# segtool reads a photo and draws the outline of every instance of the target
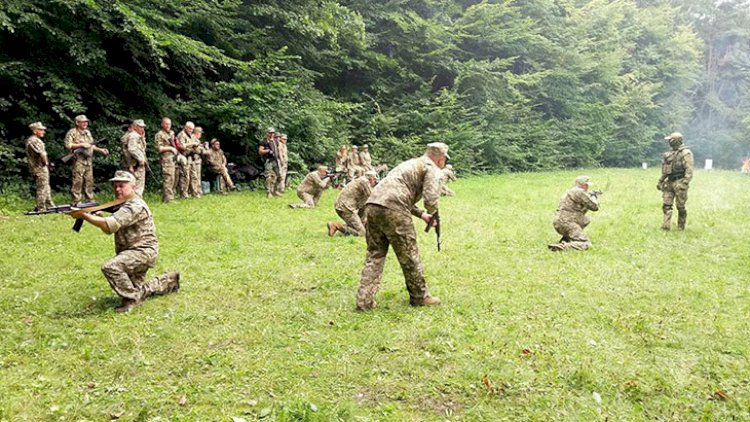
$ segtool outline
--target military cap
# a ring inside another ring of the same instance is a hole
[[[356,145],[352,145],[351,149],[352,148],[353,149],[357,149],[360,148]]]
[[[592,185],[594,184],[590,181],[590,177],[588,176],[580,176],[575,179],[575,181],[576,185],[580,186],[584,184]]]
[[[28,126],[32,131],[35,130],[46,130],[46,127],[40,122],[36,122],[32,123]]]
[[[276,133],[275,128],[271,127],[269,127],[266,131],[266,133]]]
[[[89,119],[84,115],[79,115],[75,117],[75,122],[89,122]]]
[[[368,145],[369,144],[363,144],[362,147],[363,149],[367,149],[369,148]]]
[[[136,119],[132,121],[132,124],[138,126],[145,128],[146,128],[146,124],[145,124],[144,120],[140,119]]]
[[[213,138],[211,141],[211,144],[215,143],[219,143],[221,141],[217,138]]]
[[[668,141],[673,139],[677,139],[682,140],[683,138],[682,134],[678,132],[674,132],[663,139],[666,141]]]
[[[135,184],[136,180],[135,176],[131,173],[127,171],[121,170],[119,170],[115,172],[115,176],[113,178],[109,179],[111,182],[127,182]]]
[[[374,178],[377,178],[378,176],[376,172],[372,170],[368,171],[367,171],[363,174],[366,176]]]
[[[432,152],[434,153],[438,153],[442,155],[447,159],[451,158],[448,154],[448,148],[449,148],[447,144],[440,142],[432,142],[434,143],[429,143],[427,146],[427,150]]]
[[[328,168],[328,167],[324,165],[319,165],[317,168],[317,170],[326,170],[327,172]]]

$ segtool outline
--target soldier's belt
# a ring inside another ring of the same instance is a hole
[[[667,176],[667,178],[669,181],[673,181],[681,179],[685,177],[685,174],[683,173],[674,173],[676,174],[671,174]]]

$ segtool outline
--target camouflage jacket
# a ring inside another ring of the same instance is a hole
[[[39,138],[33,135],[27,139],[26,148],[27,159],[30,173],[34,173],[39,171],[46,167],[43,156],[46,155],[46,150],[44,142]]]
[[[146,162],[146,146],[145,141],[136,131],[131,131],[125,136],[126,145],[125,150],[128,154],[124,154],[127,166],[137,167],[140,162]]]
[[[283,142],[279,142],[278,145],[279,162],[282,164],[287,164],[288,162],[288,151],[287,144]]]
[[[361,166],[361,163],[359,153],[354,154],[351,150],[348,157],[348,162],[349,166]]]
[[[342,190],[335,203],[335,209],[348,210],[353,212],[357,212],[364,207],[372,191],[372,189],[368,176],[361,176],[350,183]]]
[[[227,164],[227,160],[224,153],[222,149],[216,150],[212,148],[207,155],[206,159],[209,169],[215,173],[219,173],[223,171]]]
[[[162,129],[157,132],[154,137],[154,143],[158,152],[161,147],[174,147],[172,141],[174,137],[174,132],[172,131],[166,132]],[[175,155],[170,151],[165,151],[167,152],[159,153],[159,157],[168,159],[173,157]]]
[[[144,250],[158,253],[158,243],[152,214],[149,208],[143,199],[136,195],[120,206],[122,207],[112,215],[105,218],[109,233],[114,233],[115,237],[115,249],[117,254],[127,250]]]
[[[336,171],[342,171],[346,169],[349,163],[348,154],[342,154],[339,152],[337,152],[335,161],[336,167]]]
[[[320,193],[328,187],[330,183],[331,179],[329,178],[322,179],[316,170],[307,174],[302,183],[297,187],[297,192],[302,192],[307,193],[312,195],[316,195]]]
[[[568,190],[560,200],[559,206],[555,217],[555,221],[570,221],[575,222],[582,226],[588,225],[588,218],[585,214],[590,210],[597,211],[599,207],[596,197],[591,196],[589,192],[577,186]]]
[[[181,130],[177,135],[177,139],[178,139],[180,143],[182,148],[178,151],[183,155],[187,155],[190,153],[187,149],[188,145],[192,140],[192,136],[187,134],[184,130]]]
[[[89,130],[80,131],[76,128],[71,128],[67,133],[64,139],[64,144],[66,149],[71,150],[71,146],[82,143],[88,143],[93,144],[94,140]],[[90,161],[93,154],[93,147],[88,150],[87,154],[74,154],[74,160],[86,160]]]
[[[659,181],[662,182],[667,179],[672,180],[677,180],[681,179],[688,183],[690,182],[693,176],[694,164],[693,154],[687,146],[683,145],[676,150],[665,152],[662,157],[662,174]]]
[[[421,218],[422,211],[414,205],[424,196],[424,206],[429,214],[433,214],[438,210],[441,184],[440,179],[442,172],[434,162],[424,154],[423,156],[403,162],[392,170],[388,174],[372,191],[366,204],[376,204],[393,210],[402,211]]]
[[[368,170],[372,168],[372,159],[370,154],[371,153],[362,151],[359,153],[360,165],[363,167],[367,168]]]

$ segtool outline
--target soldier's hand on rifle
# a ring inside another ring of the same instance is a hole
[[[661,182],[658,182],[656,187],[658,191],[662,191],[663,187],[663,182],[659,181]]]
[[[77,209],[73,208],[68,214],[70,216],[75,219],[83,219],[84,217],[85,212],[80,210],[81,209]]]
[[[105,155],[109,155],[109,152],[107,148],[94,148],[99,152]]]
[[[436,226],[437,222],[438,221],[433,220],[433,215],[425,212],[423,212],[421,216],[421,219],[426,223],[433,226],[433,227]]]

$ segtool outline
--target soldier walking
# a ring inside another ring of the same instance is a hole
[[[585,214],[589,211],[597,211],[599,208],[597,194],[588,192],[589,188],[592,184],[588,176],[580,176],[575,179],[575,186],[567,191],[561,199],[554,219],[553,226],[562,237],[559,243],[549,244],[548,247],[550,251],[561,251],[569,249],[582,250],[586,250],[591,246],[591,242],[584,231],[585,227],[590,223],[590,218]]]
[[[367,310],[377,307],[375,296],[380,286],[385,261],[389,246],[393,247],[404,275],[412,306],[439,305],[441,300],[430,295],[427,289],[417,245],[416,233],[411,216],[419,217],[428,224],[437,224],[433,217],[438,211],[440,195],[440,183],[441,171],[448,158],[448,146],[443,143],[430,143],[423,156],[403,162],[391,171],[373,190],[365,205],[367,251],[366,260],[362,273],[356,301],[358,310]],[[422,197],[426,211],[420,209],[415,205]]]
[[[108,149],[95,146],[91,133],[88,129],[89,121],[85,115],[79,115],[75,117],[75,127],[69,130],[66,135],[64,140],[65,148],[74,153],[73,158],[72,181],[71,193],[73,203],[80,203],[82,190],[84,190],[86,198],[90,202],[94,200],[93,153],[109,154]]]
[[[334,207],[337,214],[344,220],[345,224],[334,222],[327,223],[329,236],[333,236],[338,232],[344,235],[365,236],[365,226],[363,222],[365,207],[366,202],[370,195],[373,187],[377,185],[378,181],[377,174],[373,171],[367,171],[363,176],[356,179],[350,183],[342,190],[337,199]]]
[[[55,205],[52,200],[49,182],[49,167],[50,165],[44,142],[40,139],[45,136],[46,127],[40,122],[36,122],[29,125],[32,135],[27,139],[26,146],[27,159],[30,173],[34,178],[36,189],[36,204],[35,211],[44,211],[49,207],[54,207]]]
[[[694,160],[693,155],[689,148],[683,144],[683,136],[677,131],[664,138],[671,147],[671,151],[665,152],[662,157],[662,173],[657,184],[657,189],[663,192],[663,219],[662,230],[667,231],[671,229],[672,209],[676,199],[678,213],[678,220],[677,225],[679,230],[684,230],[687,217],[686,203],[688,198],[688,188],[693,176]]]

